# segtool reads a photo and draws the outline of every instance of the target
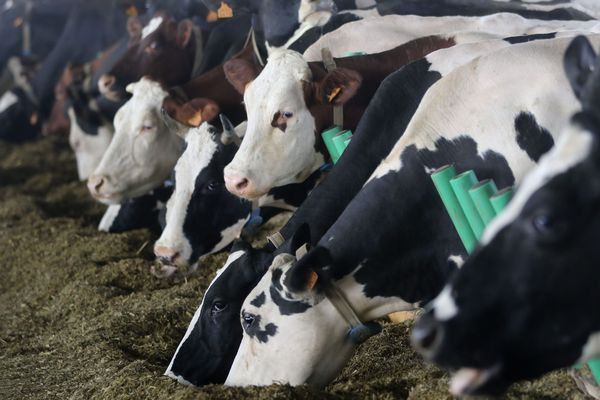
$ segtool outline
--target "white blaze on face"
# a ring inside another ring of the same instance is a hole
[[[567,131],[560,136],[553,149],[541,158],[537,167],[526,177],[513,198],[503,212],[498,215],[485,230],[481,241],[482,245],[488,244],[496,235],[501,230],[517,218],[524,206],[532,195],[535,192],[554,177],[564,172],[585,160],[588,156],[592,148],[593,142],[593,135],[578,126],[570,126]]]
[[[453,318],[458,312],[458,308],[456,304],[452,295],[452,289],[448,284],[434,300],[433,303],[434,310],[434,314],[437,319],[441,321],[445,321]]]
[[[254,199],[268,192],[271,188],[288,184],[302,182],[323,163],[323,156],[315,151],[315,120],[305,103],[303,92],[303,82],[312,80],[310,69],[299,53],[282,49],[271,55],[265,68],[257,78],[247,86],[244,96],[248,120],[246,132],[240,148],[231,162],[225,169],[225,177],[244,177],[250,181],[244,197]],[[287,118],[285,131],[271,125],[276,113],[291,115]]]
[[[197,128],[193,128],[188,131],[186,138],[186,149],[177,162],[175,169],[175,190],[167,203],[166,224],[161,236],[154,246],[163,246],[172,249],[180,254],[179,263],[186,263],[192,255],[192,246],[184,234],[183,227],[186,217],[188,206],[195,188],[196,177],[208,166],[218,147],[209,130],[210,124],[204,123]]]
[[[99,165],[92,175],[103,177],[104,181],[99,190],[100,194],[99,200],[108,204],[118,203],[127,198],[137,197],[146,193],[163,183],[169,176],[183,149],[183,140],[176,135],[170,132],[161,117],[160,111],[163,99],[167,96],[167,92],[158,83],[143,77],[139,82],[130,85],[126,88],[134,96],[118,110],[114,120],[115,134]]]
[[[144,39],[155,31],[159,28],[163,21],[163,17],[153,17],[148,23],[142,30],[142,39]]]
[[[4,112],[6,110],[18,102],[18,97],[11,91],[7,91],[0,99],[0,113]]]
[[[113,136],[113,131],[112,126],[102,126],[98,127],[97,134],[94,135],[84,132],[77,122],[73,108],[69,106],[68,113],[70,124],[69,143],[75,153],[77,166],[78,175],[80,180],[86,180],[92,173],[99,164],[104,154],[109,146]]]
[[[270,293],[273,271],[281,267],[284,277],[294,258],[288,254],[282,254],[275,258],[269,270],[245,300],[241,310],[259,317],[258,326],[244,329],[243,339],[225,384],[230,386],[265,385],[276,383],[296,385],[307,383],[317,386],[323,386],[332,380],[351,356],[355,346],[347,337],[348,325],[329,301],[315,293],[306,292],[293,299],[286,298],[285,289],[280,294],[288,301],[302,301],[312,305],[306,311],[283,316],[279,307],[273,300]],[[266,302],[258,307],[251,304],[254,299],[261,294],[265,294]],[[270,335],[260,333],[274,330],[274,334]]]

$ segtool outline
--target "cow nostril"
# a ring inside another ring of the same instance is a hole
[[[247,187],[249,182],[248,179],[244,178],[237,182],[235,186],[238,191],[240,191],[246,188]]]
[[[180,252],[176,251],[164,246],[157,246],[154,251],[157,258],[160,263],[164,265],[171,265],[180,257]]]
[[[411,336],[411,340],[413,344],[421,353],[429,354],[432,355],[440,344],[443,333],[443,327],[434,317],[428,314],[425,314],[418,320],[413,329]]]
[[[104,178],[101,176],[89,176],[87,184],[88,188],[91,193],[98,193],[100,188],[101,188],[104,183]]]

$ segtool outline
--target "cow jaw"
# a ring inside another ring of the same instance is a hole
[[[272,188],[292,183],[298,183],[304,180],[323,163],[323,156],[315,150],[315,119],[308,108],[304,98],[303,85],[312,79],[308,65],[298,53],[286,50],[274,52],[266,67],[254,81],[247,85],[244,96],[248,120],[246,132],[240,148],[231,162],[225,169],[225,175],[228,189],[237,196],[249,199],[255,199],[265,194]],[[236,184],[246,179],[247,183],[243,188]]]
[[[167,94],[158,83],[144,78],[140,81],[127,87],[134,95],[117,113],[114,120],[116,132],[104,156],[88,182],[93,197],[106,204],[116,204],[126,199],[142,195],[158,186],[167,179],[182,150],[182,140],[175,135],[171,134],[160,117],[161,102]],[[93,191],[92,182],[98,182],[97,188]]]

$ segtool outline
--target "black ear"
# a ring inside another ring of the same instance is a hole
[[[285,279],[285,284],[288,289],[293,292],[304,292],[312,289],[316,286],[323,284],[324,278],[322,272],[323,267],[331,264],[332,259],[329,251],[325,248],[318,246],[310,251],[303,257],[295,263],[295,265],[287,272]]]
[[[582,100],[582,96],[585,86],[593,72],[596,59],[596,53],[588,39],[584,36],[577,36],[570,44],[566,50],[563,62],[565,71],[568,79],[575,94],[578,99]]]
[[[239,238],[241,239],[235,239],[233,243],[230,250],[230,253],[233,253],[237,251],[243,251],[247,252],[252,250],[252,246],[243,239]]]
[[[302,223],[293,235],[291,239],[291,245],[290,252],[294,253],[301,247],[305,244],[310,244],[310,229],[308,223]]]

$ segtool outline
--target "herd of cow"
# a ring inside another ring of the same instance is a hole
[[[594,0],[469,0],[228,0],[174,0],[166,1],[112,0],[0,0],[0,67],[5,70],[0,83],[0,139],[19,143],[41,135],[66,135],[76,156],[78,173],[95,199],[109,206],[98,228],[112,233],[146,226],[160,234],[153,249],[162,267],[152,270],[161,279],[202,268],[202,257],[226,249],[231,253],[207,290],[165,374],[186,384],[267,385],[274,383],[325,385],[335,377],[360,343],[381,330],[376,321],[393,312],[425,308],[412,331],[412,344],[428,360],[455,371],[450,389],[453,394],[498,393],[514,382],[600,356],[600,315],[593,310],[600,301],[600,254],[595,240],[600,236],[600,60],[593,49],[600,47],[600,9]],[[430,178],[431,172],[448,164],[517,189],[515,197],[487,229],[477,250],[468,257]],[[282,211],[294,211],[290,221],[261,248],[254,248],[239,237]],[[336,123],[354,134],[340,160],[333,166],[320,133]]]

